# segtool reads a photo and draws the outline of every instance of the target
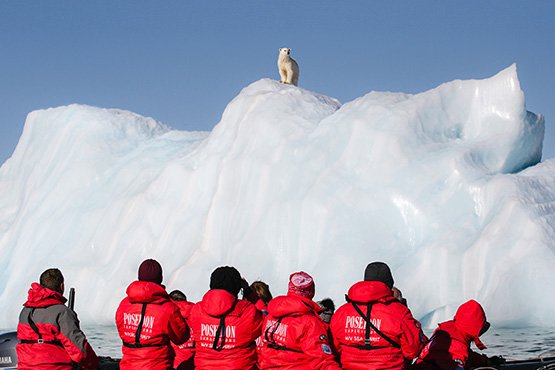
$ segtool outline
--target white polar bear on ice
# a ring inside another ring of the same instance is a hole
[[[292,58],[290,56],[291,48],[280,48],[278,56],[278,70],[281,78],[280,83],[292,84],[298,87],[299,69],[297,62]]]

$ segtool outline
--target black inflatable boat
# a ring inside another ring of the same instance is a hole
[[[475,368],[475,370],[555,370],[555,352],[549,352],[532,359],[524,360],[508,360],[505,364],[488,367]],[[0,370],[17,369],[17,359],[15,347],[18,342],[16,332],[9,332],[0,335]],[[101,370],[114,370],[119,369],[119,360],[108,357],[100,357],[101,362],[100,367]]]
[[[18,342],[16,332],[10,332],[6,333],[0,334],[0,370],[6,370],[17,369],[17,358],[16,351],[15,347]],[[108,357],[99,357],[100,361],[100,370],[114,370],[119,369],[119,360]]]
[[[16,343],[17,345],[17,336],[16,332],[7,332],[9,333],[0,334],[0,369],[17,369],[17,358],[15,348]]]
[[[537,358],[525,360],[514,360],[508,361],[504,364],[494,366],[495,369],[500,370],[555,370],[555,352],[550,352],[544,354]],[[478,369],[484,369],[483,367]]]

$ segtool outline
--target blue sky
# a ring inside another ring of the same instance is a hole
[[[182,130],[211,130],[218,121],[226,105],[244,87],[261,78],[279,78],[276,65],[278,47],[289,46],[301,69],[299,86],[336,98],[344,103],[374,90],[418,93],[455,79],[479,79],[491,76],[513,63],[517,63],[521,87],[525,93],[528,110],[546,115],[544,158],[555,157],[555,72],[555,1],[548,0],[382,1],[266,1],[262,0],[220,1],[146,1],[138,0],[52,1],[0,0],[0,164],[12,154],[21,133],[27,113],[34,110],[76,103],[108,108],[121,108],[154,118],[174,128]]]

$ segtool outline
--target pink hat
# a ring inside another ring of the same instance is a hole
[[[294,294],[295,295],[299,295],[311,299],[315,296],[315,286],[313,278],[305,272],[301,271],[291,274],[290,277],[288,287],[288,295]]]

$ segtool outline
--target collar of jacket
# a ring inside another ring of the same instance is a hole
[[[126,291],[128,297],[131,303],[144,303],[161,304],[170,300],[168,294],[163,286],[153,282],[141,281],[138,280],[131,283],[128,287]]]
[[[57,304],[64,304],[68,300],[60,293],[52,290],[41,286],[39,283],[33,282],[28,292],[28,298],[24,305],[26,307],[46,307]]]
[[[350,300],[356,303],[366,304],[373,302],[388,303],[396,300],[393,296],[391,290],[385,283],[378,281],[361,281],[354,284],[349,290],[347,295]]]

